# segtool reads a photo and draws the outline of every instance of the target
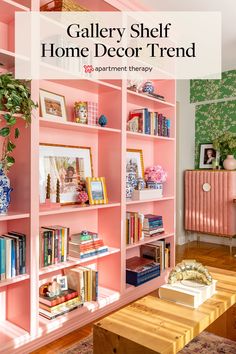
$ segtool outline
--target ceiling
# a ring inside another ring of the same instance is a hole
[[[220,11],[222,15],[222,71],[236,69],[236,0],[141,0],[144,6],[150,8],[154,11]]]

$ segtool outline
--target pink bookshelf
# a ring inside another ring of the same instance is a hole
[[[39,102],[39,88],[65,96],[68,117],[66,123],[46,119],[37,109],[32,118],[32,123],[29,129],[24,129],[23,123],[18,123],[22,133],[15,152],[16,163],[10,173],[11,184],[14,188],[9,214],[0,217],[0,234],[13,230],[26,234],[26,274],[0,282],[0,352],[19,353],[30,352],[48,343],[73,330],[97,319],[154,290],[166,281],[170,268],[163,271],[160,276],[138,287],[127,285],[125,277],[126,259],[139,254],[141,245],[164,238],[171,244],[171,268],[175,263],[175,87],[175,80],[154,80],[155,89],[166,98],[165,102],[143,94],[127,90],[126,83],[118,80],[105,81],[93,80],[75,80],[72,72],[69,80],[32,80],[31,85],[32,100]],[[91,147],[93,162],[94,176],[105,176],[106,180],[109,204],[90,206],[68,205],[55,210],[39,211],[39,143],[58,144]],[[83,307],[50,321],[39,316],[38,286],[47,278],[53,275],[62,274],[62,269],[80,264],[93,266],[99,271],[99,298],[97,302],[89,302]],[[39,269],[39,227],[57,224],[70,227],[71,234],[86,229],[98,232],[109,247],[109,251],[102,255],[83,260],[70,258],[67,262]],[[140,201],[127,201],[125,194],[126,166],[126,148],[143,150],[145,167],[156,164],[161,164],[168,174],[168,179],[164,186],[163,198]],[[0,1],[0,54],[1,72],[14,71],[14,16],[16,11],[38,10],[47,0],[25,0],[21,1],[4,0]],[[126,211],[135,211],[144,213],[155,213],[163,216],[165,233],[132,245],[126,245]],[[158,111],[171,119],[171,137],[154,136],[126,131],[129,111],[145,107],[150,111]],[[108,124],[104,127],[78,124],[73,121],[73,104],[80,99],[98,102],[98,114],[105,114],[108,118]],[[90,10],[110,11],[129,10],[143,10],[138,1],[133,1],[130,5],[118,0],[100,0],[92,1],[82,0],[78,2]],[[47,70],[58,70],[49,65]],[[27,63],[27,58],[22,57],[22,62]]]

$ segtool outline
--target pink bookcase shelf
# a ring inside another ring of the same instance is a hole
[[[94,256],[83,259],[78,259],[73,257],[69,257],[69,260],[66,262],[60,263],[46,267],[40,269],[39,271],[39,275],[44,275],[53,272],[57,271],[57,270],[82,264],[91,262],[101,258],[109,256],[120,252],[120,249],[109,247],[108,252],[105,252],[99,255]]]
[[[39,109],[33,112],[32,123],[28,129],[24,129],[24,122],[17,123],[21,131],[14,154],[16,162],[9,175],[13,189],[10,209],[8,214],[0,217],[0,229],[1,235],[13,230],[26,234],[26,274],[0,282],[0,352],[29,353],[42,346],[117,309],[142,296],[155,290],[167,280],[170,269],[166,269],[160,276],[138,287],[134,287],[126,284],[126,259],[139,254],[141,245],[161,239],[165,239],[170,243],[171,267],[175,264],[175,126],[175,80],[170,77],[166,80],[152,80],[156,92],[165,97],[165,102],[144,94],[127,90],[126,83],[121,80],[104,80],[80,79],[71,72],[66,80],[31,80],[31,98],[39,103],[39,90],[43,89],[64,96],[67,110],[67,122],[45,119]],[[100,205],[65,205],[58,209],[39,211],[39,147],[40,143],[90,147],[92,155],[94,176],[105,176],[109,203]],[[39,287],[46,279],[63,273],[63,269],[80,265],[91,265],[98,270],[99,288],[99,301],[86,303],[83,307],[50,321],[39,316]],[[40,227],[49,225],[62,225],[70,228],[71,234],[84,230],[90,230],[99,234],[109,248],[109,252],[82,260],[69,257],[69,261],[39,269],[39,253]],[[126,200],[125,186],[126,180],[126,148],[143,150],[145,168],[159,163],[167,171],[168,177],[164,187],[163,198],[140,201]],[[3,65],[2,70],[14,72],[14,19],[16,11],[38,10],[46,0],[1,0],[0,5],[0,61]],[[162,215],[166,233],[143,240],[136,244],[126,246],[126,211],[130,211]],[[170,137],[148,135],[126,131],[129,111],[146,108],[150,111],[161,113],[170,120]],[[74,105],[75,101],[88,101],[98,103],[98,117],[103,114],[107,117],[109,123],[104,127],[78,124],[73,121],[74,113]],[[80,4],[91,10],[106,11],[139,9],[138,5],[127,5],[124,1],[102,0],[91,1],[80,0]],[[64,71],[42,62],[45,70],[51,73]],[[23,64],[27,65],[27,57],[21,57]]]

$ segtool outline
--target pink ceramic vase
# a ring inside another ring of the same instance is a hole
[[[227,155],[227,158],[224,160],[223,165],[226,170],[235,170],[236,168],[236,158],[235,160],[234,155]]]

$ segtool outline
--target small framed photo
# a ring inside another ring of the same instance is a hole
[[[213,148],[213,144],[201,144],[200,147],[200,155],[199,168],[206,169],[212,169],[213,167],[213,162],[216,160],[220,161],[219,160],[219,152],[217,151]]]
[[[127,176],[130,172],[135,172],[136,174],[136,178],[144,178],[144,170],[143,151],[141,150],[131,149],[127,149],[126,156],[126,172]]]
[[[41,89],[40,90],[40,106],[41,114],[43,118],[50,119],[54,120],[57,119],[61,121],[66,121],[67,119],[66,106],[65,101],[65,97],[61,95],[54,93]]]
[[[90,147],[82,147],[47,144],[40,144],[39,155],[39,175],[40,201],[42,204],[45,200],[46,196],[47,176],[50,175],[50,198],[52,202],[56,202],[57,184],[58,179],[60,183],[60,198],[61,204],[73,204],[78,203],[78,192],[79,184],[85,184],[87,177],[93,177],[92,155]]]
[[[104,204],[108,203],[108,199],[107,194],[105,179],[104,177],[98,177],[96,178],[92,177],[87,177],[86,180],[87,189],[88,193],[89,200],[89,204],[95,205],[100,204]]]
[[[57,281],[58,284],[59,282],[62,291],[67,290],[68,290],[68,285],[67,276],[58,275],[56,279]]]

